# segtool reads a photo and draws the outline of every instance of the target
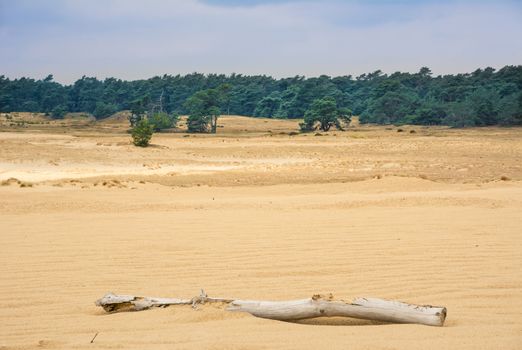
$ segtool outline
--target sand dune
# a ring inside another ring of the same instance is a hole
[[[155,135],[153,148],[138,149],[128,145],[128,135],[87,132],[71,136],[32,132],[0,134],[0,228],[2,274],[0,278],[0,349],[347,349],[520,349],[522,345],[522,219],[521,133],[519,129],[421,130],[410,138],[379,128],[320,136],[218,135],[214,137],[184,137],[178,134]],[[333,293],[338,297],[373,296],[448,307],[447,324],[442,328],[413,325],[376,325],[368,321],[336,319],[289,323],[259,319],[206,305],[198,310],[182,307],[107,315],[93,303],[107,291],[157,296],[192,297],[202,288],[212,295],[276,300],[308,297],[316,293]],[[20,182],[5,182],[7,177],[19,177]],[[33,187],[20,187],[25,180]],[[199,173],[197,167],[209,167]]]

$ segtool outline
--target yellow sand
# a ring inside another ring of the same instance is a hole
[[[0,349],[479,349],[521,349],[522,341],[522,128],[452,130],[444,128],[403,127],[404,133],[382,127],[359,127],[343,133],[334,131],[325,136],[288,135],[298,124],[294,121],[273,121],[231,117],[221,119],[218,135],[185,137],[179,133],[155,135],[152,146],[143,150],[130,145],[123,120],[79,126],[68,124],[32,124],[28,127],[0,126],[0,195]],[[107,292],[164,297],[193,297],[202,288],[212,296],[278,300],[310,297],[313,293],[332,293],[339,298],[372,296],[448,307],[448,318],[443,328],[414,325],[376,325],[368,321],[337,319],[310,321],[299,324],[265,320],[226,311],[216,306],[171,308],[108,315],[93,302]]]

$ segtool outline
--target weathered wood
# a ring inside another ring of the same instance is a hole
[[[165,307],[171,305],[177,305],[192,304],[192,299],[165,298],[147,297],[140,297],[128,295],[116,295],[112,293],[108,293],[103,297],[95,302],[95,305],[103,307],[105,311],[109,312],[126,311],[138,311],[147,309],[153,307]]]
[[[210,298],[202,289],[200,295],[189,299],[168,298],[146,297],[127,295],[116,295],[112,293],[108,293],[103,297],[95,302],[95,305],[101,307],[108,312],[133,311],[139,311],[151,308],[152,307],[166,307],[172,305],[190,305],[194,308],[199,304],[203,304],[207,302],[221,302],[230,303],[233,299],[219,298]]]
[[[138,311],[154,307],[166,307],[172,305],[191,305],[195,308],[199,304],[218,302],[229,304],[227,311],[242,312],[247,312],[257,317],[285,321],[293,321],[321,317],[347,317],[394,323],[410,323],[434,326],[443,326],[447,312],[445,307],[409,304],[401,302],[374,298],[357,298],[350,302],[335,300],[332,295],[326,296],[316,295],[308,299],[281,301],[238,300],[226,298],[211,298],[202,290],[199,296],[188,299],[143,297],[139,297],[128,295],[117,295],[110,293],[96,301],[96,305],[104,308],[107,312],[130,311]]]
[[[235,300],[231,302],[228,310],[247,312],[258,317],[286,321],[292,321],[320,317],[348,317],[395,323],[410,323],[434,326],[443,326],[447,312],[445,307],[422,306],[374,298],[358,298],[349,303],[319,296],[315,296],[308,299],[285,301],[259,301]]]

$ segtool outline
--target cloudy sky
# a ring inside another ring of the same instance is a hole
[[[423,66],[429,66],[435,74],[469,72],[479,67],[501,67],[508,64],[522,64],[522,1],[450,0],[322,0],[245,0],[0,0],[0,73],[11,78],[24,76],[42,78],[51,73],[57,81],[69,83],[84,75],[102,78],[110,76],[125,79],[147,78],[156,75],[197,72],[220,73],[266,74],[281,77],[298,75],[315,76],[322,74],[335,75],[356,75],[380,69],[388,73],[396,71],[416,71]]]

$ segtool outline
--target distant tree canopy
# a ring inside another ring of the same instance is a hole
[[[309,78],[298,76],[290,78],[277,79],[267,76],[246,76],[239,74],[226,75],[210,74],[167,75],[154,77],[146,80],[126,81],[113,78],[101,80],[84,76],[71,85],[63,85],[53,81],[52,74],[41,80],[26,78],[10,79],[0,75],[0,112],[24,111],[31,112],[45,112],[58,119],[68,112],[85,112],[93,114],[97,118],[104,118],[118,110],[131,110],[137,121],[147,112],[151,102],[162,98],[162,112],[169,114],[193,114],[194,130],[207,128],[212,131],[218,115],[222,113],[261,117],[282,118],[303,118],[316,99],[333,98],[339,108],[350,108],[362,123],[435,125],[442,124],[457,126],[509,125],[522,124],[522,66],[514,66],[506,66],[497,71],[492,68],[478,69],[472,73],[438,76],[433,76],[429,68],[423,67],[416,73],[404,73],[398,72],[388,75],[378,70],[355,78],[351,76],[330,77],[325,75]],[[220,92],[221,96],[211,96]]]

